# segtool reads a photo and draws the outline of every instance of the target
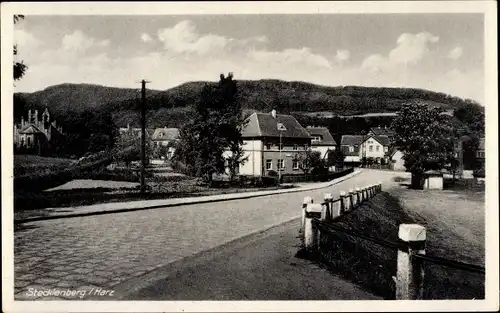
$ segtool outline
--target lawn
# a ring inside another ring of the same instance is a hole
[[[46,173],[58,171],[65,169],[70,165],[78,161],[75,160],[62,158],[45,157],[34,155],[14,155],[14,176],[36,174],[40,175]]]
[[[454,190],[436,191],[409,190],[403,180],[402,186],[381,192],[369,202],[341,218],[336,224],[346,229],[352,229],[372,238],[394,242],[398,241],[398,228],[401,223],[419,223],[427,228],[427,237],[426,254],[464,262],[484,266],[485,247],[484,242],[485,229],[484,216],[484,193],[478,188],[464,188],[459,183],[452,186]],[[369,242],[337,231],[327,236],[322,237],[323,256],[328,262],[331,270],[387,299],[393,299],[395,294],[395,285],[392,278],[396,272],[396,251]],[[484,275],[477,274],[426,263],[425,272],[424,299],[484,299]]]

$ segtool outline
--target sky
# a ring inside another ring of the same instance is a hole
[[[143,78],[150,81],[149,88],[164,90],[189,81],[218,80],[220,73],[233,72],[236,79],[280,79],[290,81],[298,80],[329,86],[349,85],[421,88],[484,102],[484,22],[482,14],[425,14],[295,14],[228,15],[96,16],[28,16],[14,27],[14,42],[18,44],[19,58],[30,67],[21,81],[15,83],[15,91],[30,92],[63,83],[85,83],[119,87],[139,88],[138,82]]]

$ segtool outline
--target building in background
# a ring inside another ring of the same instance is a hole
[[[376,136],[369,133],[368,135],[343,135],[341,139],[341,148],[344,155],[345,156],[344,163],[354,166],[362,165],[363,159],[373,159],[375,163],[381,164],[383,162],[388,164],[390,140],[386,135],[382,135]]]
[[[178,128],[169,128],[165,127],[163,128],[156,128],[152,136],[152,143],[155,156],[160,156],[158,157],[163,158],[170,160],[175,152],[175,143],[179,140],[180,134]],[[166,155],[162,155],[162,149],[165,149]]]
[[[247,161],[239,166],[239,175],[263,176],[267,176],[271,171],[278,172],[280,167],[282,174],[288,174],[301,173],[300,167],[296,159],[297,155],[311,149],[311,137],[306,129],[300,125],[296,119],[290,115],[276,114],[275,110],[269,113],[253,113],[247,119],[247,123],[242,131],[244,156],[247,157]],[[227,157],[230,152],[225,153]]]
[[[28,112],[28,118],[25,122],[23,115],[21,118],[21,122],[14,125],[14,147],[16,152],[43,155],[57,153],[61,148],[62,150],[65,140],[65,135],[63,132],[62,127],[58,127],[55,119],[52,119],[47,107],[40,117],[37,110],[34,110],[33,115],[31,108]]]
[[[399,149],[395,148],[392,148],[389,154],[390,160],[390,164],[391,170],[398,171],[406,171],[406,167],[404,166],[404,162],[403,158],[404,154]]]
[[[333,137],[329,131],[327,127],[321,127],[307,126],[306,129],[309,134],[310,134],[311,138],[311,150],[320,152],[322,159],[327,159],[329,151],[334,151],[336,148],[336,143]]]
[[[387,136],[391,144],[394,140],[395,136],[395,132],[392,130],[386,127],[372,127],[368,133],[367,135],[378,136]]]

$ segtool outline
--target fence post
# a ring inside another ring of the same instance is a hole
[[[365,202],[369,199],[368,194],[368,188],[369,188],[368,186],[364,186],[362,189],[362,201]]]
[[[356,196],[356,207],[358,207],[361,203],[361,197],[360,193],[361,189],[358,187],[355,188]]]
[[[331,193],[325,193],[324,196],[325,208],[322,214],[322,215],[321,219],[324,220],[328,221],[331,220],[332,214],[332,205],[333,197]]]
[[[398,250],[397,259],[397,277],[395,278],[396,286],[396,300],[411,300],[422,299],[424,274],[423,262],[411,256],[417,254],[425,254],[426,228],[417,224],[401,224],[399,227],[398,237],[399,236],[401,246]]]
[[[319,238],[317,229],[312,222],[314,218],[321,218],[322,206],[321,204],[311,204],[313,203],[307,205],[305,212],[305,222],[304,233],[305,237],[304,244],[306,249],[310,250],[314,250],[317,246],[318,240]]]
[[[353,209],[354,207],[353,203],[354,193],[353,189],[349,189],[349,193],[348,197],[349,199],[349,203],[347,207],[346,206],[347,211],[349,211]]]
[[[301,232],[304,232],[305,218],[305,214],[306,208],[308,204],[313,203],[313,199],[310,197],[304,197],[302,207],[302,221],[300,229]]]
[[[378,182],[378,192],[381,192],[382,190],[382,183],[380,182]]]
[[[340,191],[340,209],[339,214],[342,215],[345,213],[346,209],[346,192],[344,191]]]

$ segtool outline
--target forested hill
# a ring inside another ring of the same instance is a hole
[[[343,115],[392,112],[397,111],[402,104],[414,99],[420,99],[450,111],[461,104],[473,102],[444,94],[421,89],[403,88],[389,88],[346,86],[330,87],[301,82],[289,82],[278,80],[260,80],[256,81],[238,80],[239,95],[245,109],[260,111],[269,111],[273,109],[283,113],[300,112],[312,112],[325,111]],[[67,114],[74,114],[89,110],[110,110],[115,113],[132,110],[140,103],[140,88],[135,89],[117,88],[85,84],[63,84],[49,87],[41,91],[30,93],[15,93],[15,116],[29,108],[42,109],[46,107],[57,116],[64,119]],[[216,84],[212,82],[190,82],[164,91],[148,90],[148,103],[151,110],[175,108],[178,113],[198,99],[204,84]]]

